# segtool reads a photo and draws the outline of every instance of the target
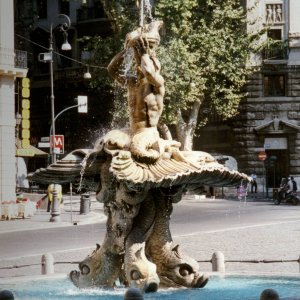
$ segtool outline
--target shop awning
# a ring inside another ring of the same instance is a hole
[[[21,141],[22,140],[17,140],[16,143],[16,156],[21,157],[32,157],[36,156],[37,157],[48,156],[48,153],[43,151],[39,149],[34,146],[30,145],[29,146],[28,148],[22,148]]]

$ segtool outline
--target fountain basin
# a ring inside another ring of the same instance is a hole
[[[172,288],[164,290],[160,289],[157,293],[144,294],[144,299],[159,300],[178,300],[182,299],[193,300],[203,299],[208,300],[258,300],[261,294],[264,289],[273,289],[277,291],[281,300],[300,300],[300,276],[266,275],[227,275],[223,277],[212,275],[206,287],[202,289],[176,289]],[[51,299],[56,299],[65,300],[69,299],[80,300],[90,300],[94,299],[113,300],[122,299],[126,289],[120,286],[114,290],[108,290],[98,288],[80,289],[74,286],[67,277],[49,276],[41,277],[21,278],[0,279],[0,289],[10,289],[14,294],[16,299],[36,300]]]

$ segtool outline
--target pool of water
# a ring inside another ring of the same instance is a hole
[[[213,276],[204,289],[174,289],[160,290],[156,293],[145,294],[143,299],[154,300],[182,300],[180,299],[192,300],[259,300],[260,295],[263,290],[269,288],[275,289],[278,293],[281,300],[300,300],[300,277],[275,276],[270,277],[262,276],[227,276],[224,278]],[[57,278],[55,279],[33,279],[29,281],[0,282],[0,289],[8,289],[14,292],[15,299],[30,300],[55,299],[64,300],[70,299],[77,300],[90,300],[94,299],[111,300],[123,299],[126,288],[118,288],[114,291],[95,288],[91,289],[78,289],[70,282],[68,278]]]

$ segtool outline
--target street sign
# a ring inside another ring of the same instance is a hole
[[[39,142],[38,145],[39,148],[50,148],[50,143],[48,142]]]
[[[87,113],[87,103],[88,99],[87,96],[79,96],[77,97],[78,101],[78,112],[81,113]]]
[[[266,152],[262,151],[260,153],[259,151],[258,158],[259,160],[264,161],[267,157]]]
[[[53,137],[52,135],[50,141],[51,139],[50,147],[53,148],[54,153],[59,154],[64,154],[64,135],[55,135],[54,144],[53,146]]]

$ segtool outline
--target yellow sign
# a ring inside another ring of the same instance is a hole
[[[34,150],[30,149],[26,149],[20,148],[22,149],[17,149],[17,156],[23,156],[30,157],[34,156],[35,152],[34,154]]]
[[[22,101],[22,113],[21,111],[22,117],[22,149],[21,149],[24,153],[24,149],[29,150],[27,149],[30,145],[30,140],[29,142],[30,136],[30,99],[26,99],[30,97],[30,79],[28,78],[22,78],[22,87],[21,94],[23,98]],[[23,156],[34,156],[27,152],[24,154],[21,155]]]
[[[30,107],[30,100],[28,99],[22,99],[22,109],[29,109]]]
[[[30,84],[30,79],[28,78],[23,78],[22,81],[22,87],[27,88],[29,88]]]
[[[22,118],[25,119],[29,119],[30,115],[30,110],[26,109],[23,109],[22,112]]]
[[[24,119],[22,121],[22,128],[25,129],[30,129],[30,120]]]
[[[30,140],[28,139],[22,139],[22,148],[26,148],[25,149],[29,147],[30,145]]]
[[[29,139],[30,137],[30,131],[27,129],[22,129],[22,139]]]
[[[22,88],[22,97],[25,98],[29,98],[30,94],[30,92],[29,88]]]

